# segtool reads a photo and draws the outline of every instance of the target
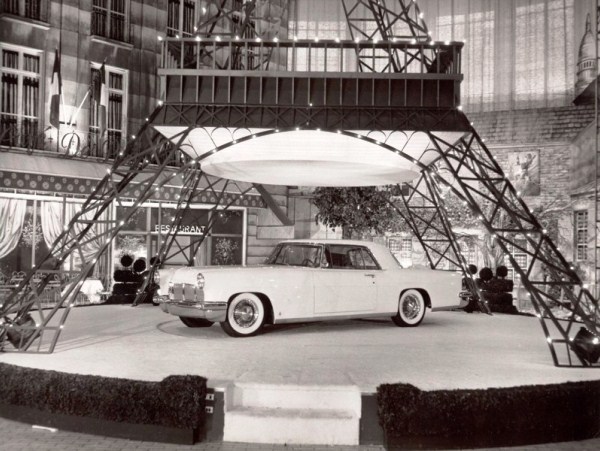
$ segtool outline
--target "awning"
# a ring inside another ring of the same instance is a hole
[[[30,193],[71,195],[82,197],[86,197],[90,195],[97,184],[105,175],[110,165],[100,162],[51,157],[38,154],[26,154],[10,152],[1,152],[0,157],[0,177],[2,189]],[[257,190],[248,183],[235,182],[227,185],[223,202],[232,202],[232,205],[265,208],[266,204]],[[163,185],[161,189],[153,193],[149,200],[154,201],[176,201],[182,184],[182,177],[177,175]],[[123,191],[123,198],[139,198],[141,194],[139,185],[134,181]],[[199,195],[194,203],[216,203],[216,196],[211,190]],[[220,193],[226,181],[210,176],[209,180],[216,193]],[[159,181],[175,173],[175,169],[169,169],[167,173],[161,174]],[[209,182],[204,179],[199,189],[206,187]],[[251,188],[244,196],[240,194]]]

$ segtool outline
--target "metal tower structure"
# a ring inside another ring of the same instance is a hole
[[[459,267],[473,283],[452,227],[451,213],[444,197],[451,193],[478,215],[482,227],[498,242],[529,293],[556,366],[590,366],[595,364],[584,351],[585,346],[575,329],[580,323],[596,338],[600,337],[598,303],[571,268],[506,177],[460,108],[460,55],[462,43],[432,41],[415,2],[400,0],[396,2],[356,0],[343,2],[353,40],[292,40],[245,36],[255,31],[253,2],[233,2],[233,11],[225,11],[228,2],[210,2],[213,17],[198,28],[198,36],[184,38],[176,36],[163,39],[159,72],[165,100],[150,117],[70,223],[55,242],[48,256],[58,256],[52,271],[58,271],[69,254],[78,252],[84,262],[82,270],[63,286],[61,300],[51,312],[41,309],[39,298],[48,277],[32,283],[40,271],[32,270],[0,308],[5,323],[0,326],[0,338],[9,337],[16,351],[52,352],[75,296],[99,255],[110,243],[139,206],[172,177],[182,176],[178,208],[182,211],[201,192],[210,192],[216,208],[230,205],[223,194],[231,182],[210,177],[201,169],[216,155],[245,142],[275,134],[306,130],[342,134],[378,146],[403,158],[421,171],[397,207],[423,246],[431,268]],[[123,205],[123,190],[128,184],[137,183],[141,193],[120,222],[101,215],[111,204]],[[160,251],[161,258],[169,255],[182,213],[173,217],[173,233],[167,236]],[[104,244],[95,256],[87,257],[80,248],[89,239],[101,239]],[[573,314],[566,321],[554,317],[551,307],[560,301]],[[167,164],[183,151],[187,155],[177,172],[168,172]],[[285,70],[273,70],[269,62],[274,53],[285,56]],[[530,257],[526,266],[511,256],[510,249],[515,247]],[[103,224],[102,232],[93,234],[93,225]],[[355,69],[348,71],[348,61],[354,58]],[[37,323],[28,320],[30,312],[35,312]],[[208,140],[198,139],[198,133],[212,137]],[[231,26],[217,25],[226,19]],[[323,59],[310,57],[322,54],[328,55]],[[567,302],[556,294],[562,290]]]

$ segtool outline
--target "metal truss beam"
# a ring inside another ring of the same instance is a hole
[[[195,266],[194,257],[206,238],[212,230],[216,220],[215,211],[225,212],[235,203],[235,199],[224,202],[226,190],[231,185],[237,185],[234,181],[226,180],[221,188],[217,189],[215,183],[211,183],[204,173],[191,166],[184,171],[184,181],[172,221],[167,234],[163,239],[156,259],[151,262],[148,273],[139,290],[133,305],[140,303],[149,284],[153,281],[154,275],[162,263],[174,257],[183,255],[187,261],[187,266]],[[189,245],[181,246],[176,240],[185,212],[191,203],[199,199],[201,195],[210,192],[215,200],[213,207],[209,211],[209,220],[201,236],[196,240],[192,240]],[[202,178],[206,178],[208,183],[206,188],[197,190]],[[238,188],[241,196],[252,190],[253,186],[242,189]],[[188,249],[190,257],[185,256]],[[174,243],[176,250],[172,251]]]
[[[210,105],[179,103],[177,104],[167,104],[156,121],[157,125],[222,127],[235,128],[293,128],[298,127],[310,129],[349,130],[432,131],[468,131],[471,127],[463,114],[455,109],[436,108],[384,108],[325,106],[272,106],[250,105]]]
[[[409,0],[342,0],[343,7],[352,40],[384,41],[411,40],[417,43],[425,43],[432,40],[417,3]],[[357,49],[357,56],[359,60],[359,70],[363,72],[390,72],[390,65],[393,72],[399,73],[408,71],[408,67],[415,62],[423,63],[427,67],[434,67],[433,62],[436,55],[432,52],[427,52],[422,49],[389,50],[383,49]],[[389,5],[396,4],[395,8]]]
[[[115,238],[118,232],[141,204],[164,185],[171,177],[161,176],[168,163],[180,152],[179,147],[158,138],[148,124],[159,114],[157,109],[142,128],[138,137],[121,152],[107,173],[55,241],[39,264],[44,270],[34,268],[27,273],[24,279],[0,307],[0,315],[5,321],[0,327],[0,342],[9,335],[20,337],[14,345],[17,350],[25,351],[37,340],[36,352],[53,352],[67,317],[84,280],[91,272],[98,259]],[[63,264],[71,255],[78,255],[82,268],[71,278],[66,277],[61,280],[58,289],[60,299],[50,311],[42,309],[43,301],[42,295],[52,276],[60,273]],[[123,192],[126,186],[134,181],[139,186],[140,196],[126,212],[122,221],[111,218],[109,207],[114,204],[124,206]],[[93,242],[97,243],[97,250],[92,254],[86,252],[85,245]],[[39,320],[35,324],[28,320],[29,312],[36,310]],[[187,130],[177,138],[183,139],[187,134]]]
[[[455,143],[447,143],[433,133],[428,133],[439,155],[439,159],[423,175],[435,186],[444,186],[465,202],[478,217],[482,226],[502,250],[521,280],[528,293],[545,335],[555,366],[588,366],[589,362],[579,358],[573,344],[573,327],[580,322],[595,336],[600,336],[600,314],[597,301],[583,284],[575,272],[556,247],[546,232],[525,204],[520,194],[508,180],[500,167],[474,129]],[[551,307],[559,305],[572,313],[568,320],[561,320],[554,315]],[[524,266],[511,255],[510,248],[515,248],[528,256],[527,262]],[[442,175],[440,169],[447,171],[452,176]],[[441,201],[440,206],[446,208],[445,203]],[[560,295],[561,290],[567,302]],[[578,358],[573,358],[573,351]]]

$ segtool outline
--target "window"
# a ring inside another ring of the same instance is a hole
[[[90,98],[89,144],[91,156],[106,158],[114,158],[124,146],[126,141],[127,93],[127,71],[121,69],[105,66],[105,77],[104,81],[107,91],[108,103],[106,107],[105,118],[100,116],[104,113],[94,98]],[[94,64],[91,70],[91,81],[100,83],[100,65]]]
[[[198,2],[195,0],[168,0],[167,36],[173,36],[188,37],[193,35],[196,30],[196,26],[198,18]]]
[[[574,220],[575,224],[575,260],[578,261],[587,260],[588,256],[588,213],[587,209],[582,211],[576,211]]]
[[[515,239],[515,245],[508,245],[508,250],[512,256],[516,263],[520,269],[526,272],[528,269],[528,261],[529,263],[528,254],[522,249],[527,249],[528,245],[527,240],[523,239]],[[515,272],[514,268],[511,264],[509,257],[505,255],[505,264],[508,269],[508,274],[507,278],[512,280],[516,282],[520,280],[520,275]]]
[[[389,248],[392,253],[397,254],[403,252],[412,253],[413,248],[412,243],[412,238],[408,237],[403,237],[401,238],[393,238],[389,240],[388,245]]]
[[[459,238],[457,242],[460,252],[462,256],[466,261],[467,265],[473,264],[473,265],[477,266],[477,249],[473,240],[470,236],[465,238]],[[451,263],[449,265],[449,269],[459,271],[461,270],[461,267]]]
[[[42,20],[42,0],[2,0],[2,12],[12,14],[30,19],[38,20]]]
[[[92,34],[124,42],[128,40],[128,0],[93,0],[92,5],[92,11],[91,30]]]
[[[0,144],[28,148],[35,148],[40,131],[40,115],[42,94],[40,86],[41,76],[41,52],[15,47],[1,46],[1,65],[0,69],[1,77]]]

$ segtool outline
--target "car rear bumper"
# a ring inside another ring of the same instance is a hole
[[[177,316],[182,317],[199,318],[206,319],[213,322],[221,322],[226,320],[227,303],[223,302],[211,303],[192,303],[167,300],[161,301],[160,306],[161,310],[166,313]]]

